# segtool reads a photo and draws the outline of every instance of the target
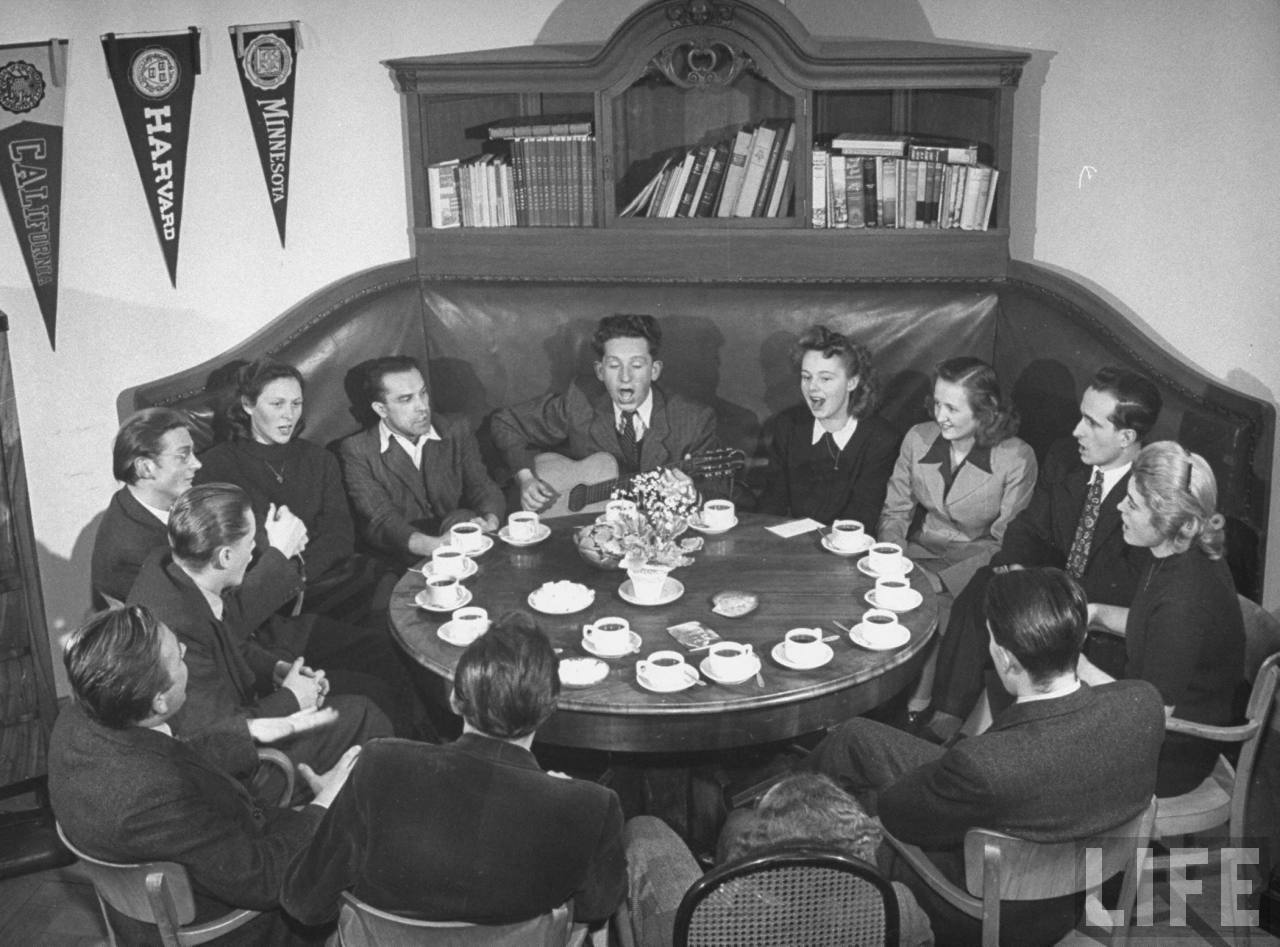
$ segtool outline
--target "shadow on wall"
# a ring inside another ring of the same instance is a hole
[[[43,543],[37,541],[37,556],[45,604],[55,686],[59,697],[70,693],[62,662],[61,643],[63,637],[77,629],[91,610],[90,585],[90,567],[93,543],[104,515],[101,511],[89,521],[77,537],[68,559],[54,553]]]

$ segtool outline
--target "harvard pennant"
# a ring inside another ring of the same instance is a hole
[[[0,46],[0,153],[3,161],[0,182],[51,345],[55,345],[62,162],[62,131],[67,41],[56,39],[37,44]]]
[[[172,283],[175,287],[186,158],[195,78],[200,71],[199,28],[191,27],[184,33],[165,35],[102,36],[102,44],[155,227]]]
[[[281,246],[285,244],[296,57],[300,42],[297,31],[298,23],[294,22],[229,27],[243,93],[254,133],[268,194],[274,214]]]

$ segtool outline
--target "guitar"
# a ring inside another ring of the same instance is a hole
[[[614,489],[629,482],[632,476],[620,477],[616,457],[604,452],[598,452],[578,461],[553,453],[538,454],[533,460],[533,473],[557,492],[557,496],[548,508],[539,512],[542,518],[552,518],[575,513],[601,511]],[[718,448],[690,455],[677,464],[669,465],[686,473],[695,481],[731,476],[741,470],[747,462],[744,451],[731,448]]]

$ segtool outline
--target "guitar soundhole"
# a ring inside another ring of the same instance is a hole
[[[575,513],[581,510],[587,505],[585,485],[580,484],[575,486],[570,490],[568,498],[568,510]]]

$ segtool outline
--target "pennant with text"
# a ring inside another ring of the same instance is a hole
[[[51,345],[55,346],[62,166],[63,128],[67,40],[55,39],[40,43],[0,46],[0,155],[3,159],[0,183]]]
[[[289,23],[231,26],[229,30],[246,105],[254,133],[263,173],[282,248],[285,242],[292,132],[293,107],[297,50],[301,48],[297,20]]]
[[[200,71],[199,28],[190,26],[187,32],[167,35],[140,34],[131,36],[103,35],[102,42],[107,62],[171,282],[175,286],[187,151],[195,77]]]

